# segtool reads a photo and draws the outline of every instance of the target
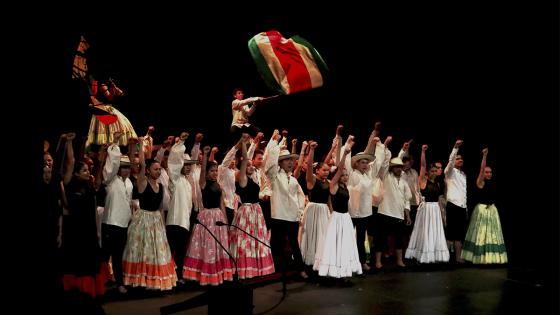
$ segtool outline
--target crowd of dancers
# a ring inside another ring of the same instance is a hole
[[[151,126],[145,137],[137,137],[128,120],[113,129],[93,119],[87,141],[78,151],[74,149],[75,133],[60,135],[57,151],[51,152],[49,143],[45,141],[42,198],[46,211],[45,236],[56,272],[53,281],[60,281],[64,290],[78,289],[93,296],[103,295],[111,271],[119,294],[126,294],[131,286],[157,290],[169,290],[188,281],[216,286],[237,276],[241,279],[254,278],[293,268],[301,280],[322,277],[336,278],[347,284],[352,276],[383,269],[383,253],[394,252],[397,268],[405,268],[409,261],[422,264],[448,262],[482,264],[502,264],[508,261],[497,208],[491,168],[485,163],[489,148],[483,148],[479,174],[476,178],[476,191],[468,194],[478,202],[470,218],[467,206],[467,175],[462,171],[463,161],[459,151],[463,141],[457,139],[446,164],[426,160],[427,145],[422,145],[419,173],[413,167],[413,156],[408,153],[412,141],[404,142],[396,158],[390,152],[392,137],[380,138],[380,124],[375,125],[364,150],[354,154],[354,136],[342,137],[342,126],[337,127],[328,155],[320,160],[315,154],[318,143],[312,140],[302,142],[299,152],[297,139],[288,140],[287,133],[275,130],[268,140],[248,119],[263,98],[244,99],[243,91],[234,90],[232,133],[236,140],[220,163],[217,159],[218,149],[203,145],[204,135],[198,132],[189,151],[184,145],[190,134],[186,132],[170,137],[161,144],[154,144]]]

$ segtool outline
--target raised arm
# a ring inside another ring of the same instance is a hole
[[[219,151],[218,147],[212,147],[209,158],[207,159],[210,161],[215,161],[215,154],[219,152]]]
[[[137,183],[137,189],[139,193],[143,193],[147,186],[146,169],[146,165],[145,161],[144,150],[140,150],[139,153],[139,159],[140,169],[138,174]],[[144,137],[139,137],[138,139],[140,143],[142,143],[144,139],[142,138]]]
[[[122,132],[115,132],[113,135],[113,142],[107,149],[107,154],[108,160],[103,167],[100,163],[100,170],[102,167],[102,175],[103,183],[107,185],[114,180],[117,174],[120,164],[121,151],[118,145],[119,140],[122,135]]]
[[[195,139],[193,147],[191,150],[191,158],[197,160],[198,160],[200,151],[200,146],[201,142],[203,139],[203,135],[202,133],[198,133],[195,137]]]
[[[278,130],[274,130],[273,134],[267,146],[266,151],[267,156],[265,162],[265,172],[270,179],[276,176],[278,169],[278,162],[279,154],[280,150],[278,142],[280,135]]]
[[[258,132],[256,136],[253,140],[255,145],[255,151],[260,149],[261,142],[264,135],[262,132]]]
[[[307,187],[310,191],[311,190],[315,184],[315,178],[313,170],[314,153],[315,149],[317,146],[317,142],[313,141],[311,141],[309,145],[310,148],[307,160],[306,182]]]
[[[297,166],[296,167],[294,170],[293,175],[295,178],[299,178],[301,171],[302,166],[305,155],[305,152],[308,146],[308,142],[307,141],[303,141],[302,146],[299,157]]]
[[[155,129],[154,126],[149,126],[145,138],[144,136],[144,141],[141,143],[142,147],[143,152],[144,151],[145,158],[146,158],[150,159],[152,155],[153,149],[153,141],[152,134]]]
[[[342,141],[342,136],[341,136],[343,128],[343,125],[338,125],[337,127],[336,134],[335,138],[337,139],[337,147],[336,147],[334,155],[335,159],[335,165],[338,165],[340,161],[341,157]]]
[[[211,150],[209,146],[205,146],[203,149],[203,155],[201,167],[201,171],[199,179],[199,184],[201,189],[205,189],[204,188],[206,184],[206,173],[207,163],[208,159],[207,159],[209,151]]]
[[[169,136],[163,143],[158,150],[156,154],[156,158],[155,159],[160,162],[163,160],[165,153],[165,151],[168,151],[174,142],[175,138],[173,136]]]
[[[426,164],[426,158],[425,153],[428,148],[428,145],[424,144],[425,145],[422,145],[421,155],[421,159],[420,164],[421,164],[419,178],[419,185],[421,189],[425,189],[427,182],[426,171],[427,173]]]
[[[374,129],[370,135],[369,140],[368,138],[368,143],[364,151],[364,153],[372,155],[374,155],[375,147],[374,141],[373,140],[374,138],[379,136],[380,132],[381,123],[376,121]]]
[[[463,140],[457,140],[450,155],[448,163],[446,167],[445,168],[444,173],[446,177],[450,175],[452,170],[453,170],[455,161],[459,148],[463,142]]]
[[[291,153],[293,154],[297,154],[297,144],[298,140],[299,139],[295,138],[294,139],[293,138],[291,142],[292,144],[291,149]]]
[[[339,146],[338,145],[338,137],[335,137],[333,140],[331,147],[327,155],[323,161],[325,163],[330,163],[328,162],[332,159],[333,153],[334,155],[336,150]]]
[[[132,161],[138,151],[138,146],[139,142],[137,138],[130,138],[128,142],[128,149],[127,153],[132,163]],[[142,145],[141,143],[140,145]]]
[[[287,149],[288,142],[287,144],[288,136],[288,132],[287,130],[283,130],[281,134],[282,134],[282,139],[280,140],[280,144],[281,150],[286,149]]]
[[[246,142],[241,142],[241,159],[238,182],[240,187],[245,188],[247,184],[248,180],[246,172],[248,164],[248,159],[249,161],[247,149]]]
[[[486,160],[488,152],[488,148],[484,148],[482,151],[483,156],[482,157],[481,165],[479,174],[477,180],[477,187],[481,189],[483,188],[485,183],[484,178],[484,170],[486,166]]]
[[[170,153],[168,159],[168,165],[169,175],[172,182],[176,182],[181,176],[181,170],[184,164],[183,154],[185,153],[185,149],[184,142],[188,138],[189,134],[186,132],[182,132],[179,138],[175,139],[175,144],[171,148]]]
[[[72,141],[76,137],[75,133],[69,133],[67,134],[63,134],[60,138],[66,139],[65,148],[65,154],[66,158],[64,162],[65,167],[63,175],[63,181],[66,186],[72,178],[75,161],[73,148]]]
[[[237,144],[230,149],[222,161],[222,163],[220,165],[221,168],[228,168],[231,163],[231,162],[235,160],[235,156],[238,149],[241,147],[242,143],[244,144],[243,139],[245,139],[245,136],[241,136],[243,137],[237,142]]]
[[[259,132],[253,139],[253,141],[250,141],[250,146],[248,150],[247,151],[247,158],[250,160],[252,160],[254,155],[254,153],[257,149],[261,140],[264,135],[262,132]]]
[[[353,171],[352,167],[351,156],[351,152],[343,159],[341,159],[341,163],[342,162],[349,173],[349,176],[352,171]],[[345,144],[342,148],[342,150],[346,150],[350,143],[354,144],[354,136],[349,136]]]
[[[403,146],[398,155],[398,157],[402,159],[404,157],[408,157],[409,155],[409,150],[410,146],[413,141],[411,138],[410,140],[403,143]]]
[[[388,136],[385,141],[384,144],[384,153],[385,155],[384,160],[382,164],[378,173],[379,178],[384,179],[384,178],[388,171],[390,162],[392,155],[390,150],[389,150],[388,146],[392,141],[392,136]]]
[[[332,195],[336,194],[336,193],[338,189],[338,183],[343,171],[345,168],[345,163],[346,157],[350,154],[354,141],[353,142],[354,137],[351,135],[345,146],[345,149],[343,154],[338,164],[337,165],[337,170],[334,176],[331,180],[330,183],[329,188]]]
[[[107,144],[103,144],[105,145],[100,146],[98,154],[98,166],[96,169],[94,188],[97,190],[102,187],[101,186],[103,181],[103,173],[106,162],[107,156],[107,151],[108,147]]]

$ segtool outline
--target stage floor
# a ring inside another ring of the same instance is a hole
[[[303,314],[307,315],[372,314],[502,314],[523,311],[529,311],[534,314],[549,314],[552,302],[545,287],[538,284],[508,278],[508,269],[504,267],[464,267],[456,268],[445,265],[416,268],[405,271],[398,271],[393,268],[373,274],[352,278],[353,286],[345,287],[330,283],[319,283],[296,281],[289,281],[286,299],[282,300],[281,283],[275,283],[253,290],[254,314]],[[119,297],[114,290],[108,291],[102,306],[106,314],[115,315],[135,314],[152,315],[160,314],[160,307],[182,301],[197,295],[206,290],[192,286],[188,286],[166,293],[152,293],[141,290],[129,292],[125,298]],[[194,314],[207,314],[208,307],[200,307],[175,313],[179,315]]]

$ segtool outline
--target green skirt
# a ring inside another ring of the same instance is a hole
[[[500,264],[507,263],[507,254],[502,231],[499,215],[497,209],[494,205],[477,204],[473,212],[468,229],[462,251],[461,256],[464,260],[469,261],[475,264]]]

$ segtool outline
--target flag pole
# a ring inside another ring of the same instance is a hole
[[[276,95],[271,96],[267,97],[265,97],[260,101],[267,101],[272,99],[277,98],[281,95],[278,94]]]

